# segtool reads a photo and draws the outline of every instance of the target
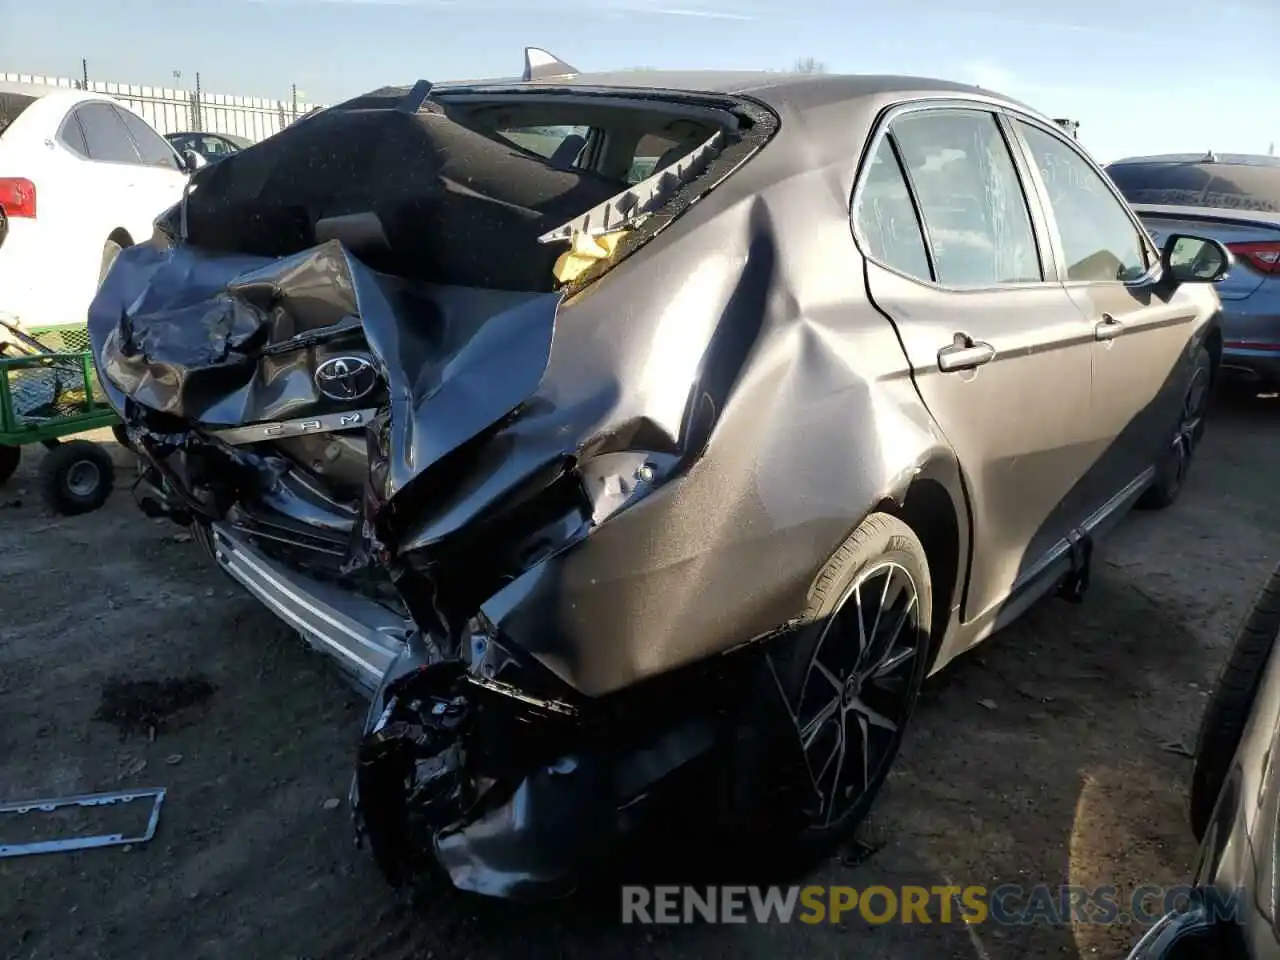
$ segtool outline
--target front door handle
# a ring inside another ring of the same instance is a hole
[[[946,373],[973,369],[990,361],[995,355],[995,348],[988,343],[973,340],[967,334],[957,333],[951,345],[940,350],[937,356],[939,371]]]
[[[1109,314],[1103,314],[1100,322],[1095,325],[1094,332],[1095,341],[1109,341],[1120,335],[1124,329],[1124,325]]]

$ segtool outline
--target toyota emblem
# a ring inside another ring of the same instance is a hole
[[[371,362],[363,357],[343,356],[327,360],[318,366],[314,375],[315,384],[320,393],[333,400],[348,401],[359,399],[372,391],[377,384],[377,374]]]

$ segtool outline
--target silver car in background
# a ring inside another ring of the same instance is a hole
[[[1113,162],[1104,169],[1142,219],[1158,245],[1171,233],[1191,233],[1213,237],[1226,245],[1235,255],[1237,265],[1217,288],[1223,307],[1222,327],[1224,339],[1222,372],[1259,388],[1280,386],[1280,157],[1238,154],[1203,153],[1134,157]]]

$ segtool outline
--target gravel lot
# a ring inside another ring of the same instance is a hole
[[[325,802],[345,795],[363,707],[321,661],[207,564],[176,527],[143,519],[124,488],[98,513],[70,520],[45,514],[35,493],[36,448],[0,496],[0,799],[22,799],[137,786],[166,786],[169,792],[155,840],[139,846],[0,861],[0,957],[455,958],[502,955],[596,959],[610,956],[776,958],[870,955],[888,958],[1122,957],[1141,930],[1127,926],[868,925],[858,919],[836,926],[622,927],[615,908],[579,901],[532,910],[450,896],[417,913],[395,904],[365,854],[352,849],[345,806]],[[1182,883],[1194,860],[1184,801],[1190,763],[1176,745],[1191,743],[1203,700],[1229,637],[1280,553],[1280,506],[1273,493],[1280,470],[1280,400],[1219,401],[1183,500],[1166,514],[1134,514],[1102,550],[1090,594],[1080,607],[1049,600],[929,684],[901,759],[860,838],[876,852],[859,863],[833,859],[812,880],[853,885],[1051,883],[1136,885]],[[112,682],[174,679],[169,706],[192,701],[166,718],[125,716]],[[112,446],[126,488],[133,469],[128,452]]]

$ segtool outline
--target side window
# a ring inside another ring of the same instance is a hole
[[[101,161],[139,163],[139,157],[127,130],[116,111],[110,104],[103,102],[90,102],[77,107],[76,114],[82,127],[90,159]]]
[[[587,126],[558,125],[554,126],[538,126],[507,128],[496,131],[499,135],[525,149],[545,158],[554,160],[564,166],[572,165],[586,144],[591,128]]]
[[[927,254],[919,222],[900,166],[888,137],[882,139],[856,201],[853,217],[858,234],[867,246],[866,253],[875,260],[909,276],[927,281],[931,279]]]
[[[627,176],[627,182],[634,184],[651,176],[656,170],[660,161],[671,151],[681,147],[680,142],[673,139],[655,134],[645,134],[638,142],[635,149],[631,166]]]
[[[59,130],[58,139],[66,146],[80,157],[89,157],[88,148],[83,131],[74,113],[65,118]]]
[[[130,111],[119,109],[117,112],[131,135],[144,165],[154,166],[176,171],[180,168],[173,151],[165,140],[142,119]]]
[[[202,153],[208,157],[221,157],[229,155],[236,152],[236,148],[230,142],[215,136],[203,137],[200,145]]]
[[[1122,204],[1108,188],[1104,181],[1078,153],[1064,141],[1030,124],[1017,120],[1018,128],[1028,145],[1047,189],[1062,242],[1069,281],[1130,281],[1142,277],[1149,267],[1145,246]]]
[[[985,112],[951,110],[910,114],[894,122],[891,127],[919,202],[934,257],[938,283],[950,286],[982,286],[1043,280],[1043,276],[1026,199],[1009,148],[994,116]]]

